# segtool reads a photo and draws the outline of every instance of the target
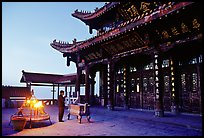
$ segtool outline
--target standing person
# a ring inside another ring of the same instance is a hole
[[[58,100],[59,114],[59,122],[64,122],[62,119],[64,114],[65,102],[64,104],[65,100],[65,97],[62,95],[64,95],[64,91],[62,90],[61,89],[60,94]]]

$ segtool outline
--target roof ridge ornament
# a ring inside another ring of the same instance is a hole
[[[93,10],[98,11],[98,7],[97,7]]]
[[[72,39],[74,45],[75,44],[77,43],[77,39],[75,37],[73,41]]]

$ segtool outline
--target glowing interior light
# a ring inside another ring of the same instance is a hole
[[[175,94],[173,92],[172,96],[175,97]]]
[[[30,100],[27,100],[27,103],[30,103]]]

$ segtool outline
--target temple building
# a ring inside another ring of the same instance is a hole
[[[75,87],[75,91],[80,95],[80,77],[85,74],[85,102],[93,105],[94,97],[94,79],[98,70],[100,74],[99,84],[100,88],[99,96],[101,105],[113,111],[115,107],[122,107],[126,109],[133,108],[135,109],[154,110],[156,116],[164,116],[164,111],[168,111],[176,113],[183,112],[201,114],[202,104],[201,95],[202,89],[201,85],[202,79],[202,33],[201,14],[202,4],[197,2],[109,2],[100,8],[96,8],[94,12],[82,11],[77,10],[71,15],[80,20],[89,26],[89,31],[91,34],[94,28],[97,32],[97,35],[84,41],[77,41],[75,38],[72,43],[54,40],[50,45],[53,48],[62,53],[67,62],[68,67],[71,61],[76,63],[77,71]]]

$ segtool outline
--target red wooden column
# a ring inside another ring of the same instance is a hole
[[[171,108],[171,112],[175,113],[176,115],[179,111],[178,112],[179,98],[179,87],[180,75],[179,70],[178,68],[179,64],[175,57],[171,57],[170,59],[170,63],[171,77],[170,76],[171,80],[171,102],[172,100]]]
[[[80,102],[80,82],[81,84],[80,79],[81,81],[80,77],[82,73],[82,70],[80,66],[79,68],[79,64],[81,60],[80,57],[79,53],[78,55],[77,53],[77,60],[76,64],[77,70],[76,80],[75,87],[75,93],[78,97],[78,102]]]
[[[85,101],[86,103],[90,103],[89,99],[90,93],[90,88],[89,75],[89,68],[87,64],[85,67],[85,73],[86,71],[85,78]]]
[[[72,86],[70,86],[69,97],[72,97],[72,93],[71,95],[72,91]]]
[[[201,87],[202,77],[202,55],[199,55],[199,57],[197,57],[197,61],[196,68],[198,76],[197,80],[198,82],[198,86],[199,96],[200,110],[200,111],[201,116],[203,112],[202,111],[203,96],[201,96],[202,93],[201,92],[203,91],[203,87]]]
[[[161,55],[157,52],[155,52],[154,57],[154,65],[155,81],[155,97],[156,95],[155,100],[155,116],[162,117],[164,116],[163,101],[163,93],[162,95],[163,89],[163,83],[162,68],[162,59]]]
[[[66,98],[68,94],[66,93],[68,93],[67,90],[67,85],[65,85],[65,96]]]
[[[129,89],[130,85],[128,84],[130,84],[129,79],[130,66],[126,64],[124,66],[124,79],[123,77],[124,81],[124,98],[125,96],[124,108],[127,109],[129,108],[129,97],[130,93]]]
[[[110,110],[114,110],[114,62],[109,62],[107,68],[107,93],[108,103],[107,108]]]
[[[53,97],[52,102],[53,100],[53,106],[55,104],[54,95],[55,91],[54,82],[53,84],[53,88],[52,93],[53,91]]]
[[[105,107],[106,105],[107,107],[107,65],[104,65],[100,71],[100,81],[99,79],[100,83],[99,81],[100,86],[99,84],[100,88],[100,95],[99,93],[100,97],[101,105]]]
[[[94,95],[94,89],[95,83],[96,83],[94,79],[95,79],[96,73],[97,72],[92,72],[90,73],[91,79],[91,103],[93,106],[95,98]]]
[[[58,83],[58,88],[57,99],[59,98],[59,85]]]

